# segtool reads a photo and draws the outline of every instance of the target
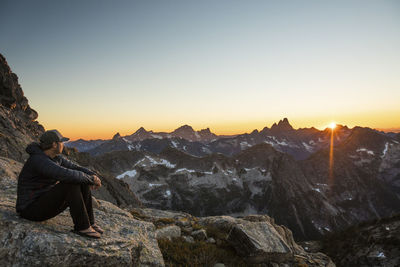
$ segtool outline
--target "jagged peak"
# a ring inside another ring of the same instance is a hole
[[[252,134],[256,134],[260,132],[256,129],[255,129],[250,133]]]
[[[134,134],[135,135],[144,133],[148,133],[148,131],[146,131],[144,127],[140,127]]]
[[[202,129],[198,132],[203,133],[211,133],[210,128],[205,128],[207,129]]]
[[[193,131],[194,133],[194,129],[189,125],[185,124],[186,125],[181,126],[178,128],[174,130],[174,132],[179,131]]]
[[[277,130],[284,131],[293,130],[293,128],[290,124],[287,118],[283,118],[285,119],[279,121],[278,124],[274,123],[271,128],[271,130]]]
[[[113,137],[112,139],[114,140],[117,139],[121,138],[121,136],[119,132],[117,132]]]

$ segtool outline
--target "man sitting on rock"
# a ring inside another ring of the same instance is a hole
[[[30,156],[23,167],[18,179],[17,198],[16,209],[20,216],[26,219],[34,221],[43,221],[54,217],[69,207],[71,216],[74,224],[74,232],[85,237],[100,238],[103,231],[99,226],[95,224],[92,206],[91,188],[97,189],[101,186],[101,182],[96,173],[86,168],[80,166],[68,160],[60,155],[64,147],[63,142],[70,140],[64,137],[56,130],[51,130],[45,132],[40,138],[40,143],[31,143],[26,149]]]

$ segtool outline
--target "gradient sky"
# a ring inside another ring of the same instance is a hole
[[[16,74],[32,108],[39,112],[39,121],[48,129],[56,128],[70,138],[111,138],[118,130],[122,135],[134,133],[141,125],[148,130],[169,131],[187,123],[197,130],[208,127],[217,134],[243,133],[262,128],[287,116],[294,128],[315,126],[322,129],[332,121],[352,127],[356,125],[380,128],[400,128],[400,1],[234,1],[230,0],[196,1],[152,1],[0,1],[0,50]]]

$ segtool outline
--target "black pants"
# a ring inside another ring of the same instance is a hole
[[[74,229],[78,231],[89,228],[89,226],[94,224],[94,219],[92,205],[92,200],[91,191],[89,185],[81,184],[58,183],[49,191],[45,193],[21,212],[20,213],[21,217],[34,221],[43,221],[54,217],[64,211],[68,206],[70,209],[70,213],[74,223]]]

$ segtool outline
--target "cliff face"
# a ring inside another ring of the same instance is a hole
[[[38,139],[39,136],[44,132],[44,128],[36,120],[38,116],[37,112],[30,107],[26,98],[18,82],[18,78],[16,74],[12,72],[4,57],[0,53],[0,156],[7,157],[22,162],[28,157],[24,150],[27,144]]]

